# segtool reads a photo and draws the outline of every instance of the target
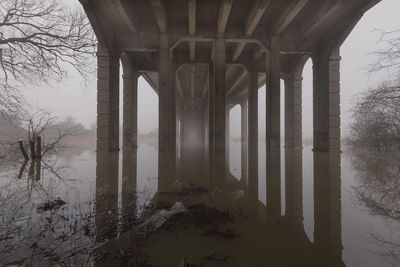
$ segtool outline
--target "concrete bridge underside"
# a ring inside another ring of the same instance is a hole
[[[266,83],[267,95],[266,99],[267,167],[280,164],[280,98],[281,94],[280,79],[285,81],[285,148],[301,149],[302,145],[301,106],[302,69],[308,58],[312,58],[314,83],[313,95],[314,151],[340,151],[340,46],[364,13],[380,0],[214,0],[80,0],[98,38],[98,150],[114,151],[119,149],[119,66],[122,61],[124,94],[123,117],[123,146],[137,146],[137,79],[141,74],[159,95],[159,159],[160,183],[170,181],[179,175],[179,156],[186,153],[191,155],[191,161],[199,157],[206,158],[207,171],[217,177],[225,177],[227,154],[227,116],[230,107],[240,103],[242,110],[242,121],[243,155],[249,165],[244,170],[250,172],[245,176],[253,176],[252,161],[257,152],[258,88]]]
[[[315,243],[326,242],[327,246],[335,248],[335,258],[341,259],[340,164],[340,46],[366,11],[377,4],[378,0],[133,0],[80,0],[98,38],[98,113],[97,150],[100,155],[119,150],[119,84],[123,81],[123,143],[124,153],[135,149],[137,145],[137,95],[138,77],[143,76],[159,96],[159,163],[158,192],[166,191],[177,178],[218,190],[246,188],[254,207],[258,207],[258,89],[266,84],[266,189],[267,217],[272,218],[281,218],[281,138],[280,125],[283,118],[285,126],[285,150],[302,154],[302,75],[304,64],[311,57],[313,65],[313,114],[314,152],[328,155],[320,163],[315,156],[315,173],[319,178],[314,181],[315,207]],[[242,133],[242,181],[236,182],[227,172],[229,129],[228,115],[230,108],[237,104],[241,105]],[[302,206],[297,204],[301,198],[301,158],[290,168],[292,159],[286,155],[286,176],[294,176],[286,181],[286,207],[291,221],[302,221]],[[284,80],[285,97],[284,101],[285,117],[281,118],[281,80]],[[99,164],[97,174],[109,174],[102,170],[108,164]],[[120,62],[123,69],[123,80],[119,81]],[[336,160],[332,160],[332,153],[336,154]]]

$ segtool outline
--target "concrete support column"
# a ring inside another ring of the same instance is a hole
[[[241,103],[241,179],[246,182],[247,182],[248,176],[248,103],[247,99]]]
[[[248,94],[248,180],[249,202],[254,205],[253,209],[257,212],[258,194],[258,71],[254,66],[250,71],[249,87]]]
[[[205,158],[206,150],[206,121],[207,117],[206,110],[206,105],[205,101],[202,101],[201,104],[200,122],[201,138],[201,147],[202,157]]]
[[[267,209],[269,219],[280,220],[281,208],[281,197],[280,176],[281,172],[280,167],[281,163],[280,130],[280,79],[281,72],[280,67],[280,38],[272,35],[270,42],[270,50],[268,54],[269,57],[267,69],[266,108],[266,161],[267,161],[266,165]]]
[[[340,151],[341,144],[340,143],[340,55],[338,50],[332,52],[320,51],[313,59],[313,66],[314,84],[313,97],[314,109],[313,113],[314,119],[314,151]]]
[[[280,110],[280,99],[281,95],[280,80],[281,75],[280,52],[280,41],[279,37],[271,36],[270,50],[267,54],[269,57],[267,69],[267,74],[266,113],[266,132],[267,152],[280,152],[281,148],[280,135],[280,121],[281,117]]]
[[[97,84],[97,151],[119,151],[119,55],[113,51],[109,51],[100,45],[99,44],[97,55],[97,65],[98,63],[97,75],[98,79]]]
[[[214,70],[215,70],[214,66],[215,62],[211,62],[209,65],[209,79],[208,102],[208,173],[209,177],[214,177],[214,143],[215,145],[214,138],[214,127],[215,121],[214,123],[215,109],[215,75]],[[213,180],[212,178],[211,181]],[[211,182],[210,185],[211,187]]]
[[[138,90],[138,79],[139,75],[131,69],[130,71],[126,70],[124,66],[123,75],[123,149],[129,149],[137,147],[137,134],[138,128],[137,124],[138,110]]]
[[[163,190],[172,182],[175,177],[176,169],[176,120],[175,89],[175,71],[174,67],[171,63],[171,59],[169,41],[169,36],[166,34],[160,34],[159,61],[159,175],[159,190]]]
[[[182,179],[183,177],[183,160],[184,152],[183,154],[184,142],[184,105],[183,101],[184,101],[182,98],[178,98],[180,99],[177,99],[177,121],[181,122],[177,124],[177,138],[179,138],[177,141],[177,157],[176,155],[177,161],[177,178]],[[179,159],[178,157],[179,154]]]
[[[227,104],[225,111],[225,151],[225,159],[226,169],[228,173],[230,170],[230,111],[231,107],[228,105]]]
[[[285,88],[285,148],[288,149],[302,150],[302,78],[302,71],[293,70],[292,72],[284,76]]]
[[[214,143],[213,147],[214,149],[214,174],[215,180],[219,182],[223,182],[225,178],[226,174],[225,160],[227,151],[226,150],[226,131],[227,131],[225,123],[226,113],[226,105],[225,70],[225,60],[226,56],[225,51],[225,40],[221,37],[217,37],[215,44],[215,68],[214,72],[215,76],[214,101],[214,125],[213,129]]]

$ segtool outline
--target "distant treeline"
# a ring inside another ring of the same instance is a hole
[[[57,120],[48,125],[43,134],[44,138],[53,138],[59,134],[59,132],[66,132],[67,130],[71,133],[69,138],[82,138],[91,136],[95,136],[97,127],[93,126],[89,129],[85,128],[82,124],[78,122],[72,117],[68,117],[63,120]],[[28,132],[26,123],[28,122],[15,118],[7,118],[3,116],[0,116],[0,140],[3,142],[11,142],[16,141],[20,139],[24,140],[27,138]]]

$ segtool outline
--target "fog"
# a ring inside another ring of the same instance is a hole
[[[379,35],[376,29],[388,31],[400,29],[400,22],[398,15],[400,0],[384,0],[367,12],[341,47],[341,98],[342,120],[342,137],[349,133],[349,124],[351,120],[351,110],[354,96],[359,92],[368,88],[384,77],[380,74],[371,76],[366,73],[366,67],[374,62],[374,56],[370,54],[377,48]],[[71,116],[88,128],[96,122],[96,84],[95,75],[91,81],[83,81],[79,75],[71,71],[69,76],[61,83],[49,86],[33,87],[27,86],[23,91],[29,104],[35,107],[39,106],[45,108],[61,118]],[[158,115],[158,97],[152,89],[141,77],[139,83],[139,115],[138,125],[140,134],[152,131],[157,127]],[[312,65],[310,59],[304,68],[303,93],[303,133],[305,138],[310,138],[312,134]],[[259,113],[260,128],[265,128],[265,88],[260,90]],[[231,121],[231,136],[240,136],[240,112],[234,112]],[[79,6],[76,0],[64,0],[69,4]]]

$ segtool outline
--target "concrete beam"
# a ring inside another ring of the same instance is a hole
[[[240,42],[235,49],[233,53],[232,60],[233,62],[237,61],[245,47],[247,43],[248,42]]]
[[[196,0],[188,0],[188,23],[189,33],[190,35],[194,35],[196,32]],[[195,56],[196,52],[195,53],[196,44],[194,40],[190,41],[189,42],[190,60],[193,61],[195,60]]]
[[[253,3],[253,4],[247,17],[245,25],[245,35],[250,36],[254,31],[264,14],[271,2],[271,0],[258,0]]]
[[[157,52],[159,47],[159,42],[160,37],[159,34],[153,33],[135,32],[137,33],[127,32],[116,32],[114,41],[115,45],[119,50],[128,52],[132,51],[145,52]]]
[[[196,67],[193,63],[192,68],[190,74],[190,84],[191,94],[191,98],[194,99],[195,95],[195,77],[196,71]]]
[[[240,100],[239,103],[243,97],[247,97],[246,91],[247,92],[248,83],[247,78],[241,80],[229,96],[230,99],[239,99]],[[232,100],[231,103],[238,104],[238,102],[235,102]]]
[[[228,95],[230,95],[239,84],[246,78],[248,71],[245,69],[243,69],[243,71],[240,75],[235,81],[232,85],[228,90],[227,96]]]
[[[190,41],[189,44],[189,51],[190,61],[194,62],[195,60],[196,50],[195,52],[196,46],[196,45],[195,41]]]
[[[153,76],[151,72],[145,72],[141,74],[143,75],[142,76],[145,80],[153,89],[158,95],[159,93],[159,86],[157,80],[152,78],[152,76]]]
[[[309,1],[310,0],[298,0],[300,1],[295,1],[295,3],[291,5],[288,6],[282,13],[277,22],[274,26],[274,35],[281,35],[283,32],[287,27],[301,11],[306,5]]]
[[[251,36],[256,28],[258,24],[271,2],[271,0],[258,0],[256,1],[255,1],[251,8],[246,20],[245,25],[245,36]],[[233,54],[232,61],[237,61],[245,47],[247,43],[248,42],[240,42],[236,48]]]
[[[203,91],[202,96],[202,98],[205,98],[207,95],[208,90],[209,86],[210,81],[209,83],[210,76],[208,71],[207,73],[207,78],[205,79]]]
[[[196,0],[188,0],[188,24],[189,34],[191,35],[196,33]]]
[[[154,16],[156,20],[159,27],[160,32],[162,33],[166,33],[167,31],[167,17],[165,8],[164,4],[164,0],[151,0],[151,4],[152,2]]]
[[[233,4],[233,0],[221,0],[221,4],[220,6],[217,24],[217,33],[219,34],[223,34],[225,33],[226,27],[231,10],[232,4]]]
[[[316,31],[320,26],[326,23],[331,16],[337,12],[341,6],[342,6],[343,2],[342,0],[337,0],[339,1],[329,2],[331,4],[322,10],[317,14],[312,17],[314,18],[309,24],[305,24],[302,28],[301,31],[301,36],[306,37],[310,35]]]
[[[177,71],[176,74],[176,80],[178,92],[180,99],[183,99],[184,98],[183,94],[182,87],[181,79],[179,73],[181,72]]]
[[[134,13],[133,15],[133,10],[134,9],[129,6],[128,5],[127,7],[128,3],[126,0],[114,0],[113,3],[114,4],[119,15],[121,19],[127,28],[132,32],[136,32],[138,29],[138,22],[137,17]]]
[[[97,10],[94,5],[87,0],[80,0],[80,1],[85,12],[87,16],[95,34],[100,45],[101,45],[108,48],[108,49],[112,49],[113,47],[113,39],[112,37],[108,32],[103,30],[100,20],[98,18],[98,14]]]

